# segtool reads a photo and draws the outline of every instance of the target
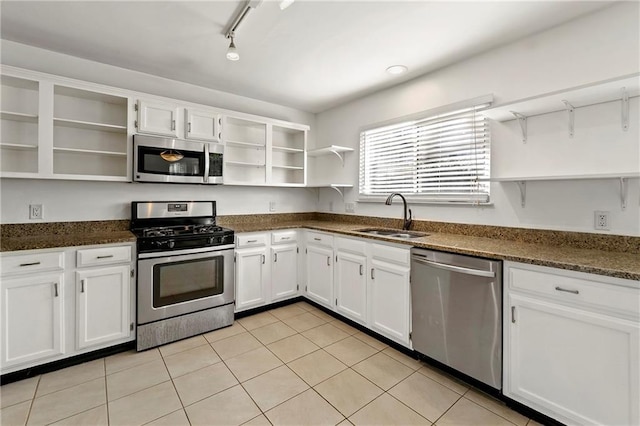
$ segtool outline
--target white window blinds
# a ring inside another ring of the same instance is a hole
[[[360,162],[359,191],[361,200],[388,195],[393,192],[400,192],[416,201],[484,203],[489,201],[490,140],[488,121],[478,111],[491,104],[485,103],[434,115],[429,114],[413,120],[363,131],[360,136]]]

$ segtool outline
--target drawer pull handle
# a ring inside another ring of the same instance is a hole
[[[362,277],[363,273],[363,265],[359,265],[359,273]]]
[[[281,237],[282,240],[288,240],[291,238],[289,237]]]
[[[103,255],[101,256],[97,256],[97,259],[103,259],[112,258],[115,256],[113,255]]]
[[[512,323],[516,323],[516,316],[515,318],[516,312],[516,308],[515,306],[511,306],[511,321]]]
[[[330,263],[331,257],[328,256],[327,259],[327,266],[328,266],[332,265]]]
[[[265,264],[265,259],[266,261],[265,255],[261,255],[262,257],[262,264]]]
[[[85,280],[83,280],[85,279],[81,280],[81,293],[84,293],[85,291]]]
[[[580,291],[576,290],[565,289],[558,286],[556,286],[555,289],[557,291],[565,292],[575,294],[579,294],[579,292]]]
[[[374,280],[375,278],[374,272],[374,268],[372,268],[371,271],[371,279]]]
[[[315,237],[314,236],[314,240],[316,241],[320,241],[323,239]]]
[[[247,243],[253,243],[257,242],[257,240],[247,240]]]
[[[171,130],[176,130],[176,120],[172,120],[171,125]]]
[[[38,261],[37,262],[23,263],[18,266],[22,267],[31,266],[40,265],[40,263],[42,262]]]
[[[59,296],[58,289],[58,283],[54,283],[54,297],[58,297]]]
[[[274,262],[277,262],[277,253],[274,253]]]

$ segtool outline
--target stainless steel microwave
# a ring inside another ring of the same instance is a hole
[[[176,183],[209,184],[223,184],[223,160],[224,146],[219,143],[206,143],[176,139],[138,135],[134,135],[134,181],[141,182]]]

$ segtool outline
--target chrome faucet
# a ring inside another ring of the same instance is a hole
[[[407,209],[407,202],[405,198],[402,194],[398,193],[393,193],[385,200],[385,205],[391,205],[393,200],[394,196],[398,196],[402,199],[404,207],[403,222],[403,230],[409,230],[412,223],[412,214],[411,209]],[[408,217],[406,216],[408,211]]]

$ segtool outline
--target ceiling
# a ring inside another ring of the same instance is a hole
[[[348,101],[410,79],[495,47],[560,24],[576,17],[607,6],[611,2],[577,1],[521,1],[499,2],[475,1],[319,1],[297,0],[285,10],[280,10],[278,1],[266,0],[250,12],[237,30],[235,42],[241,57],[237,62],[226,61],[225,54],[229,41],[223,36],[236,14],[244,5],[244,1],[136,1],[124,2],[10,1],[2,0],[0,4],[1,38],[104,63],[313,112],[319,112]],[[384,69],[393,64],[405,64],[410,71],[400,76],[388,75]]]

